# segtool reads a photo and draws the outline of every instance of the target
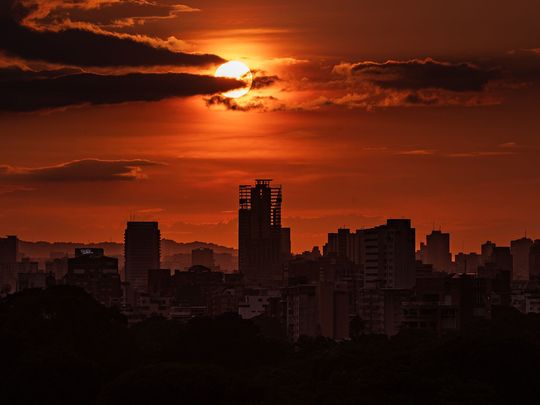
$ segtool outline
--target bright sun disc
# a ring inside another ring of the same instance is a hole
[[[215,77],[233,78],[245,82],[245,87],[229,91],[222,95],[229,98],[238,98],[243,96],[247,94],[251,87],[253,78],[250,70],[248,66],[242,62],[238,61],[231,61],[226,63],[225,63],[218,67],[215,73]]]

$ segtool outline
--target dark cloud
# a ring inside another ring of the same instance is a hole
[[[0,181],[9,184],[40,182],[84,182],[107,181],[127,181],[141,179],[147,177],[143,171],[143,167],[159,166],[163,164],[147,160],[111,160],[85,159],[83,160],[77,160],[53,166],[30,168],[17,167],[6,165],[0,165]]]
[[[67,4],[60,4],[56,7],[47,9],[47,0],[32,0],[41,10],[46,9],[42,16],[34,21],[40,24],[46,24],[69,19],[75,21],[86,22],[106,27],[123,27],[143,24],[148,21],[151,21],[176,18],[184,13],[197,12],[201,10],[183,4],[145,1],[145,2],[133,0],[102,2],[94,2],[91,0],[86,0],[76,4],[71,3]]]
[[[227,110],[238,111],[246,111],[250,110],[239,105],[234,99],[230,98],[220,95],[215,95],[204,99],[208,107],[215,106],[224,106]]]
[[[208,107],[216,106],[220,106],[232,111],[273,111],[277,110],[282,108],[275,108],[270,106],[269,103],[278,101],[275,97],[269,96],[257,96],[246,98],[247,102],[240,99],[235,99],[226,97],[220,94],[218,94],[204,99]]]
[[[25,80],[23,81],[42,79],[51,79],[67,75],[84,73],[81,69],[73,68],[74,69],[66,68],[51,70],[39,71],[23,70],[16,66],[10,66],[6,67],[0,68],[0,83],[3,87],[7,83],[14,81]]]
[[[272,75],[274,76],[263,76],[255,77],[252,82],[251,89],[260,89],[272,86],[274,84],[280,80],[278,76]]]
[[[404,101],[404,103],[408,104],[419,105],[435,105],[439,103],[439,99],[435,97],[426,97],[420,94],[415,92],[416,93],[411,93],[405,96]]]
[[[216,55],[176,52],[163,46],[158,46],[147,41],[141,41],[126,35],[121,36],[89,29],[62,29],[58,31],[37,30],[21,24],[23,20],[32,11],[23,7],[18,0],[7,0],[0,5],[0,49],[9,55],[19,57],[24,59],[68,65],[94,67],[132,66],[136,67],[173,65],[178,66],[205,66],[223,62],[222,58]]]
[[[534,82],[540,81],[540,50],[536,49],[517,49],[497,57],[486,58],[482,58],[475,61],[475,65],[480,66],[487,69],[491,66],[500,66],[502,70],[508,74],[509,79],[513,80],[515,84]]]
[[[206,105],[209,107],[220,106],[231,111],[273,111],[286,109],[286,107],[276,98],[272,96],[260,96],[251,94],[247,96],[236,99],[226,97],[221,94],[216,94],[212,96],[205,98]],[[278,76],[272,75],[274,76],[259,75],[261,72],[254,71],[255,76],[253,79],[250,90],[258,90],[272,86],[274,84],[280,80]]]
[[[374,84],[382,89],[401,90],[439,89],[457,92],[475,92],[482,91],[489,82],[500,77],[502,73],[497,69],[486,69],[467,63],[450,63],[440,62],[430,59],[423,60],[397,61],[388,61],[383,63],[371,62],[362,62],[350,65],[350,73]]]
[[[0,69],[0,111],[24,112],[45,109],[50,109],[83,104],[109,104],[136,101],[156,101],[171,97],[176,97],[213,94],[227,91],[243,86],[242,82],[230,79],[188,74],[162,73],[164,74],[134,73],[123,75],[101,75],[85,73],[73,73],[63,70],[56,71],[36,72],[23,71],[17,68]]]

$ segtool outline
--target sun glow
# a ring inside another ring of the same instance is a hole
[[[233,78],[241,81],[245,82],[245,86],[241,88],[229,91],[222,95],[229,98],[238,98],[243,96],[247,94],[250,89],[252,84],[253,78],[252,74],[249,68],[245,63],[238,61],[232,61],[225,63],[218,67],[215,73],[215,77]]]

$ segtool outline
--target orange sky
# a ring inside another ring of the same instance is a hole
[[[538,118],[540,59],[540,4],[534,0],[501,1],[494,4],[478,0],[443,2],[424,1],[342,1],[338,4],[314,1],[188,1],[180,7],[179,2],[161,1],[145,6],[133,1],[84,0],[84,7],[67,7],[65,1],[28,0],[40,12],[19,22],[30,29],[65,31],[77,25],[93,35],[114,33],[125,42],[136,37],[158,47],[168,46],[168,52],[199,52],[247,62],[262,85],[243,98],[228,104],[206,106],[212,92],[205,87],[192,94],[159,94],[160,101],[149,101],[153,88],[120,89],[119,100],[109,98],[100,105],[66,105],[59,109],[34,108],[26,112],[14,112],[13,100],[3,100],[0,115],[0,234],[17,234],[24,240],[120,241],[128,218],[159,220],[163,236],[180,241],[204,240],[236,247],[237,186],[258,177],[271,177],[284,188],[284,224],[292,227],[293,250],[299,251],[324,242],[325,234],[341,226],[355,228],[382,223],[387,217],[410,217],[418,230],[418,241],[435,226],[452,233],[452,250],[478,250],[479,244],[489,238],[503,245],[525,233],[540,238],[538,153],[540,125]],[[104,59],[76,66],[70,58],[37,56],[30,43],[24,51],[1,46],[3,66],[21,66],[28,72],[68,67],[108,76],[134,72],[212,74],[215,63],[186,66],[148,61],[144,66],[97,66]]]

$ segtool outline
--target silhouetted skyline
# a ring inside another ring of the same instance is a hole
[[[540,395],[540,173],[538,169],[540,77],[540,0],[341,0],[333,3],[323,0],[0,0],[0,396],[7,405],[193,405],[387,405],[536,404]]]

